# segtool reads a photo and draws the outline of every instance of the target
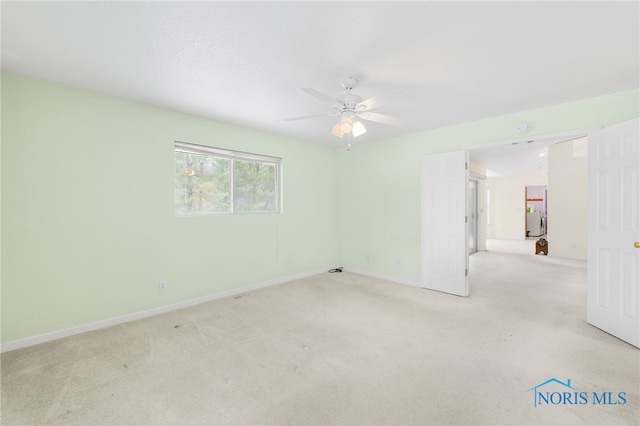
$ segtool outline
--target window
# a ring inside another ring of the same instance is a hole
[[[174,208],[176,214],[230,214],[253,213],[280,213],[280,158],[228,150],[179,142],[175,142],[175,171]]]

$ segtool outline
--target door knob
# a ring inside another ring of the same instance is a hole
[[[636,241],[635,243],[634,241],[634,247],[636,248],[640,248],[640,242]]]

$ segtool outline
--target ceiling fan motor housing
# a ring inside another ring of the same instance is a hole
[[[340,96],[337,99],[338,102],[343,105],[344,109],[355,110],[357,105],[364,99],[359,95],[349,93]]]

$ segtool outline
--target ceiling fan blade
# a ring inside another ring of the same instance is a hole
[[[392,91],[380,94],[364,100],[357,105],[357,108],[365,110],[371,110],[401,98],[403,96],[405,89],[401,88]]]
[[[364,111],[357,114],[360,118],[369,121],[392,125],[396,125],[396,126],[404,124],[405,121],[399,118],[384,114],[377,113],[373,112]]]
[[[322,117],[333,116],[338,115],[338,112],[334,113],[323,114],[304,116],[298,117],[288,118],[283,121],[292,121],[305,119],[312,118]]]
[[[336,105],[340,106],[335,99],[315,89],[311,88],[302,88],[301,90],[310,95],[323,102],[336,106]]]

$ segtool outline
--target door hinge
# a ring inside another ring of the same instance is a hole
[[[465,223],[468,223],[468,216],[465,216]]]
[[[468,276],[468,269],[465,269],[465,276]]]
[[[465,170],[468,170],[468,164],[469,163],[465,162]]]

